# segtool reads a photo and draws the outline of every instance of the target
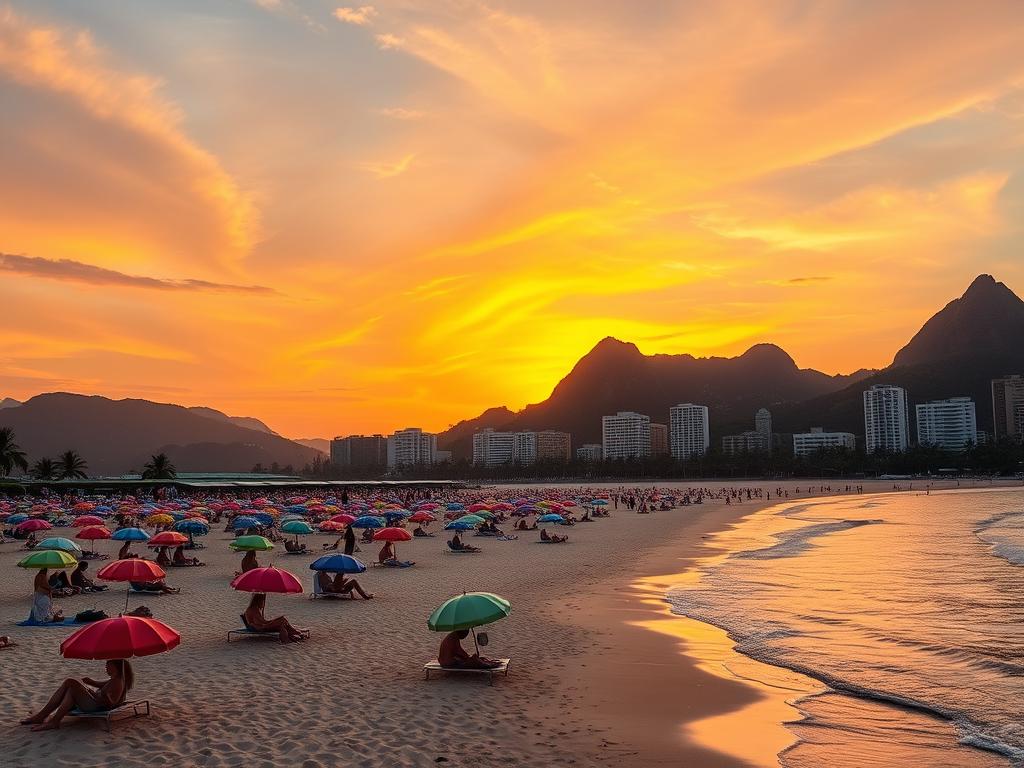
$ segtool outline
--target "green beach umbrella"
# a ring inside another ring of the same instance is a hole
[[[61,569],[75,566],[77,563],[76,559],[68,553],[61,550],[54,549],[50,550],[35,551],[17,563],[18,567],[30,569]]]
[[[447,632],[473,628],[496,621],[509,615],[512,610],[509,601],[492,593],[470,592],[448,599],[432,613],[428,620],[428,626],[432,631]]]
[[[313,532],[312,527],[305,520],[290,520],[281,526],[282,533],[297,534],[309,534]]]
[[[268,539],[262,536],[256,535],[249,535],[236,538],[229,546],[237,551],[266,551],[274,548],[274,544]]]
[[[458,521],[470,523],[474,525],[478,525],[486,521],[484,518],[476,514],[466,514],[459,518],[458,517]]]

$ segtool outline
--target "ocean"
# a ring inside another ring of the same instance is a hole
[[[674,612],[725,629],[742,656],[816,680],[815,693],[793,697],[792,745],[778,755],[779,764],[791,768],[818,766],[1024,766],[1024,489],[914,492],[785,503],[758,511],[715,538],[713,543],[727,554],[711,557],[698,565],[698,578],[667,595]]]

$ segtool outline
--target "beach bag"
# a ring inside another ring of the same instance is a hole
[[[479,646],[486,647],[489,643],[489,638],[487,632],[481,632],[477,634],[477,642]]]
[[[108,616],[104,611],[92,609],[80,612],[75,615],[75,623],[88,623],[97,621],[108,618]]]

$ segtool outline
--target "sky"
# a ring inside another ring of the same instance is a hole
[[[642,352],[733,356],[760,342],[778,343],[802,366],[836,374],[885,365],[926,319],[987,272],[1024,295],[1024,8],[1019,0],[954,1],[640,0],[381,0],[349,6],[323,0],[35,0],[0,4],[0,398],[66,391],[216,407],[233,415],[257,416],[288,437],[320,437],[418,426],[435,431],[499,404],[516,409],[541,399],[605,335],[635,342]]]

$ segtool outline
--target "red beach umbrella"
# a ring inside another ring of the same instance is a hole
[[[231,586],[234,590],[258,593],[303,593],[303,588],[297,577],[285,570],[270,566],[248,570],[237,577],[231,582]]]
[[[427,522],[432,522],[436,520],[435,516],[428,512],[424,511],[419,511],[408,517],[409,521],[418,523]]]
[[[131,616],[113,617],[90,623],[77,631],[60,644],[60,653],[66,658],[101,660],[124,659],[152,655],[172,650],[179,645],[181,637],[176,630],[155,619]]]
[[[345,525],[349,525],[357,519],[356,517],[350,514],[346,513],[340,513],[335,515],[329,519],[331,522],[340,523]]]
[[[73,522],[71,526],[77,528],[104,524],[104,520],[98,516],[92,515],[78,516]]]
[[[413,537],[409,532],[404,529],[395,527],[386,527],[376,531],[373,535],[373,540],[378,541],[389,541],[393,542],[410,541]]]
[[[343,530],[347,525],[344,523],[331,520],[327,520],[320,523],[317,527],[322,531],[338,531]]]
[[[81,529],[75,536],[76,539],[87,540],[93,540],[110,539],[112,535],[108,528],[101,525],[93,525]]]
[[[35,532],[35,531],[51,529],[53,527],[49,522],[38,519],[30,519],[18,524],[15,528],[16,531],[23,532]]]
[[[152,561],[139,558],[131,558],[112,562],[100,569],[97,573],[97,577],[104,580],[126,582],[153,582],[164,578],[166,574],[162,568]],[[130,592],[130,583],[126,593],[126,599],[125,612],[127,609]]]
[[[147,547],[175,546],[182,545],[188,542],[188,537],[176,531],[163,531],[149,539],[147,543]]]

